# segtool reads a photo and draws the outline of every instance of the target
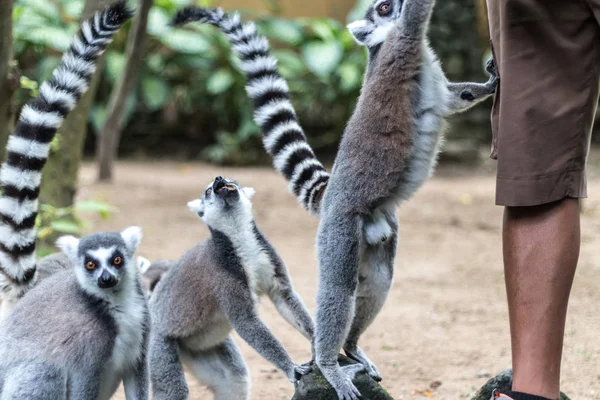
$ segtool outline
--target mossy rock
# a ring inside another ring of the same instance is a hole
[[[503,393],[510,394],[512,385],[512,369],[508,369],[503,371],[496,376],[487,381],[486,384],[479,389],[471,400],[490,400],[492,395],[492,391],[496,388],[498,388],[502,394]],[[560,400],[571,400],[568,396],[561,392],[560,396]]]
[[[338,400],[337,394],[318,369],[315,363],[312,372],[302,377],[297,386],[292,400]],[[360,372],[355,377],[353,381],[354,384],[360,392],[363,400],[394,400],[389,394],[379,383],[374,380],[365,372]],[[355,362],[340,354],[338,360],[341,366],[355,364]]]

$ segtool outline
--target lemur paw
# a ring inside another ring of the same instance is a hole
[[[299,365],[294,366],[294,376],[296,381],[300,380],[303,376],[311,372],[313,368],[312,365],[312,361]]]
[[[497,71],[494,59],[492,58],[494,57],[489,57],[491,58],[487,60],[485,68],[488,73],[493,76],[497,76]]]
[[[369,376],[373,379],[378,382],[382,381],[382,377],[380,373],[377,369],[375,365],[370,361],[362,350],[358,347],[354,350],[350,350],[344,349],[344,351],[349,358],[363,365],[367,372]]]
[[[324,376],[334,389],[336,392],[339,400],[359,400],[361,396],[360,392],[355,386],[352,381],[357,373],[366,370],[362,364],[354,364],[341,367],[336,363],[332,365],[319,365],[319,367]]]
[[[490,74],[490,78],[486,84],[489,87],[490,93],[494,93],[496,91],[499,81],[497,70],[494,59],[490,58],[486,63],[486,71]]]

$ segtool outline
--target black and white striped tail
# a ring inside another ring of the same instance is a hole
[[[49,154],[50,144],[66,116],[75,106],[80,98],[87,90],[96,68],[97,58],[103,53],[117,31],[133,15],[133,11],[121,0],[96,13],[89,19],[83,22],[68,51],[64,54],[60,65],[55,69],[51,78],[40,86],[40,97],[26,104],[22,110],[14,131],[9,137],[7,148],[7,158],[0,171],[0,182],[2,189],[0,200],[0,289],[7,298],[18,298],[34,285],[36,280],[36,260],[35,256],[36,234],[35,222],[37,214],[42,171]]]
[[[290,100],[288,84],[278,71],[276,59],[269,54],[269,45],[267,39],[258,33],[253,22],[242,23],[238,14],[226,14],[222,9],[213,9],[190,7],[179,11],[173,21],[173,25],[181,25],[191,21],[198,21],[216,26],[226,34],[232,44],[232,48],[241,61],[241,67],[247,78],[246,90],[253,103],[254,109],[254,120],[262,129],[264,146],[274,160],[274,166],[289,182],[291,191],[296,195],[303,206],[315,215],[319,214],[321,198],[329,179],[329,174],[313,152],[299,123],[293,106]]]

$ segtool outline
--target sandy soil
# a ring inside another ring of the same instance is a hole
[[[510,349],[500,244],[501,208],[494,206],[493,164],[488,162],[477,170],[444,166],[399,213],[401,228],[394,286],[384,309],[362,340],[361,345],[382,372],[385,386],[396,399],[423,398],[432,381],[441,381],[441,386],[430,395],[439,399],[468,398],[487,378],[477,376],[485,370],[492,374],[510,366]],[[121,211],[106,222],[94,218],[93,230],[117,230],[136,223],[144,228],[145,237],[138,254],[151,258],[175,258],[208,234],[201,221],[186,209],[186,202],[199,196],[203,187],[216,175],[231,177],[256,188],[255,211],[258,224],[286,260],[296,287],[312,311],[315,305],[316,267],[314,244],[317,220],[303,211],[288,192],[284,180],[269,168],[222,168],[195,163],[123,162],[118,165],[115,185],[94,184],[95,173],[89,164],[83,167],[79,199],[99,199],[119,207]],[[600,399],[600,262],[600,152],[592,155],[589,189],[590,199],[585,202],[582,251],[569,314],[564,357],[562,389],[576,400]],[[294,391],[291,384],[236,335],[253,378],[252,399],[271,400],[289,399]],[[261,307],[261,314],[297,362],[308,361],[310,354],[309,344],[277,315],[273,306],[265,300]],[[192,399],[211,399],[210,394],[189,376]]]

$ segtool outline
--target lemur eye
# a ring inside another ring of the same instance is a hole
[[[121,265],[122,263],[122,258],[120,256],[116,256],[113,260],[113,264],[117,266]]]
[[[205,193],[205,196],[209,196],[212,192],[212,188],[208,188]]]
[[[384,15],[388,14],[391,10],[391,6],[389,2],[388,1],[384,1],[386,2],[381,3],[378,8],[378,11],[380,15]]]
[[[94,271],[92,270],[96,269],[96,263],[92,261],[87,261],[85,265],[85,268],[89,271]]]

